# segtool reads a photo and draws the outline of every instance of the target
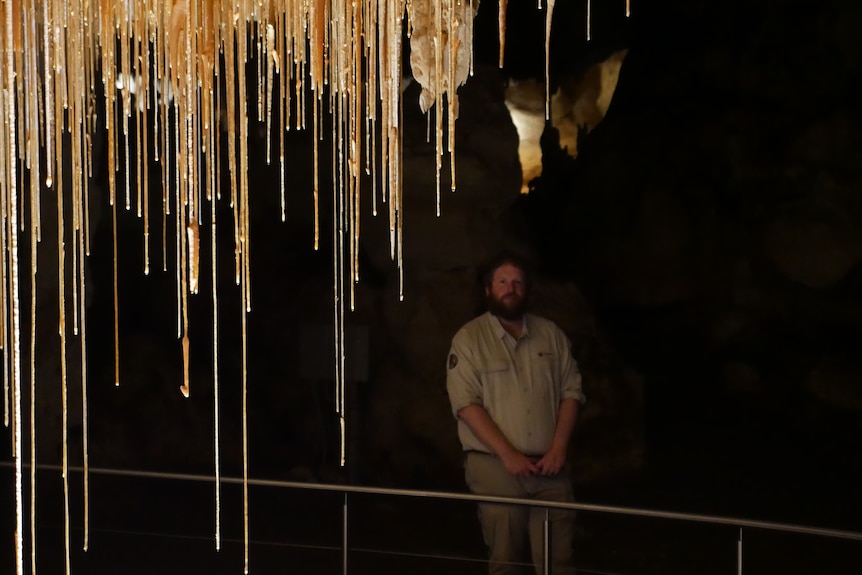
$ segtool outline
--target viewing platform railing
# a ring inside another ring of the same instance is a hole
[[[839,540],[844,540],[858,543],[857,566],[862,566],[862,533],[858,532],[793,524],[718,516],[584,503],[564,503],[503,497],[483,496],[466,493],[372,487],[342,484],[312,483],[263,479],[248,479],[248,486],[254,487],[337,493],[343,496],[341,514],[340,568],[342,575],[351,575],[351,537],[350,524],[352,499],[357,496],[366,495],[388,498],[400,498],[490,503],[541,508],[545,510],[544,535],[544,568],[546,574],[553,575],[547,552],[553,535],[548,518],[550,509],[563,509],[585,513],[648,518],[665,521],[715,525],[732,528],[736,534],[735,541],[729,541],[727,545],[735,545],[736,564],[735,568],[737,575],[742,575],[745,565],[743,552],[747,534],[753,531],[765,531]],[[213,476],[189,474],[97,468],[89,468],[89,474],[97,476],[120,477],[160,481],[196,482],[213,484]],[[222,476],[221,483],[225,485],[243,484],[242,479]],[[39,471],[61,471],[58,466],[39,465]],[[618,573],[614,571],[578,569],[579,573]],[[0,461],[0,467],[12,468],[12,463]],[[83,469],[69,466],[69,472],[80,473]],[[375,553],[399,554],[397,552],[374,550]],[[827,574],[832,572],[826,564],[822,573]],[[10,541],[6,541],[3,546],[11,549]]]

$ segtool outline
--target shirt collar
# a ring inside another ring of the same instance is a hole
[[[505,336],[509,335],[497,317],[489,311],[486,313],[489,322],[496,336],[501,339]],[[528,314],[525,313],[522,319],[522,329],[521,338],[527,337],[529,335],[528,322]]]

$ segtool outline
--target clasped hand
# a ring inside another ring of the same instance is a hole
[[[504,466],[511,475],[522,477],[533,475],[554,475],[560,472],[566,460],[566,454],[565,450],[557,449],[552,447],[545,455],[537,460],[532,459],[519,452],[515,451],[503,459]]]

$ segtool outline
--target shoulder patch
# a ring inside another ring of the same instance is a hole
[[[448,369],[452,369],[457,366],[458,360],[457,355],[453,353],[450,353],[448,360]]]

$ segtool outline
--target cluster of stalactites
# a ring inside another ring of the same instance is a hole
[[[281,131],[313,125],[315,145],[323,139],[321,109],[334,115],[332,138],[336,141],[337,165],[331,172],[336,187],[347,200],[349,236],[358,235],[358,188],[363,171],[372,174],[374,213],[379,199],[389,205],[392,257],[400,259],[400,121],[403,29],[405,13],[415,77],[423,87],[420,105],[425,112],[436,103],[435,118],[440,129],[446,119],[451,154],[458,87],[466,81],[472,45],[472,17],[479,0],[198,0],[130,0],[125,2],[76,0],[7,0],[10,15],[2,25],[4,109],[8,113],[2,136],[4,196],[38,203],[39,188],[71,189],[75,232],[87,237],[87,200],[99,106],[103,105],[109,145],[106,158],[110,204],[120,201],[144,220],[145,272],[150,269],[149,159],[160,162],[163,216],[174,215],[180,233],[177,242],[178,321],[182,335],[187,331],[184,294],[197,292],[200,230],[204,200],[221,194],[218,147],[226,144],[235,230],[236,275],[239,285],[248,279],[248,110],[255,105],[270,134],[274,116]],[[356,280],[356,237],[348,239],[348,276]],[[248,87],[245,69],[249,62],[257,64],[257,86]],[[61,169],[64,157],[73,160],[67,187]],[[278,152],[283,174],[286,159],[282,142]],[[219,127],[230,136],[220,142]],[[38,208],[32,225],[39,230]],[[273,154],[267,137],[267,159]],[[315,165],[315,198],[319,171]],[[275,85],[281,97],[273,102]]]
[[[372,213],[377,214],[379,201],[387,205],[391,252],[402,276],[401,106],[403,37],[410,37],[412,73],[422,88],[419,105],[425,113],[433,108],[437,151],[437,212],[439,216],[442,161],[449,154],[451,189],[455,189],[454,136],[458,107],[457,92],[472,70],[472,26],[480,0],[5,0],[0,8],[0,106],[4,119],[0,134],[0,340],[3,349],[4,423],[13,428],[13,455],[16,461],[17,573],[23,573],[21,324],[22,320],[21,275],[29,272],[34,291],[42,217],[57,217],[58,316],[39,319],[60,323],[64,430],[64,482],[66,474],[66,310],[72,311],[71,332],[81,338],[86,496],[86,378],[84,257],[89,253],[90,182],[95,161],[104,162],[114,234],[115,384],[120,385],[118,311],[116,214],[119,203],[143,220],[145,274],[150,270],[150,181],[160,178],[161,266],[166,267],[168,249],[175,252],[177,335],[182,342],[184,365],[182,394],[190,396],[188,298],[199,291],[201,235],[208,221],[211,237],[216,478],[218,487],[218,378],[215,203],[222,195],[222,171],[227,170],[233,221],[234,272],[243,304],[243,441],[245,462],[246,315],[251,309],[248,155],[250,105],[266,125],[266,159],[278,153],[283,220],[286,158],[283,132],[309,127],[314,136],[314,248],[319,237],[319,141],[332,141],[334,313],[337,407],[341,420],[344,459],[344,302],[353,307],[353,288],[359,278],[360,181],[370,180]],[[35,465],[35,291],[30,292],[31,463]],[[93,157],[99,117],[104,119],[107,141],[106,159]],[[44,215],[40,199],[45,192],[56,198],[57,213]],[[500,47],[502,64],[506,0],[500,0]],[[30,254],[19,254],[19,234],[29,234]],[[176,242],[164,237],[168,217],[175,219]],[[547,50],[554,2],[547,0]],[[247,65],[256,66],[257,86],[249,85]],[[227,146],[228,166],[220,166],[221,147]],[[247,571],[248,513],[246,496],[245,527]]]
[[[104,162],[114,234],[115,384],[120,384],[116,229],[118,204],[142,218],[145,274],[155,259],[165,269],[169,250],[175,252],[177,335],[182,342],[184,364],[182,394],[190,395],[188,298],[199,291],[201,235],[210,227],[213,265],[216,260],[215,201],[228,193],[233,214],[234,272],[241,293],[243,319],[251,308],[248,155],[250,105],[255,107],[267,131],[266,159],[281,164],[280,192],[284,220],[285,130],[306,128],[314,133],[314,186],[309,192],[314,198],[314,248],[318,245],[319,174],[329,172],[332,179],[336,331],[343,334],[344,301],[353,305],[353,286],[358,280],[360,182],[370,178],[374,214],[380,201],[388,206],[392,257],[401,269],[401,109],[403,36],[415,33],[414,58],[424,63],[423,110],[434,104],[439,127],[448,113],[449,153],[454,156],[452,142],[457,105],[455,91],[465,80],[471,49],[472,14],[479,0],[4,0],[0,14],[0,104],[5,122],[0,130],[0,242],[2,348],[4,352],[4,422],[13,427],[13,450],[17,465],[17,572],[23,566],[22,433],[21,317],[28,307],[19,291],[22,275],[29,272],[35,290],[37,247],[41,241],[42,217],[57,218],[58,316],[40,316],[40,321],[60,322],[64,421],[66,420],[66,331],[78,336],[85,370],[85,258],[88,253],[91,180],[96,162]],[[161,199],[161,258],[150,253],[150,183],[161,180],[152,190]],[[214,379],[218,380],[216,274],[212,268]],[[339,409],[343,423],[343,336],[336,343]],[[331,139],[334,159],[331,170],[318,166],[318,143]],[[97,128],[107,132],[106,157],[94,158]],[[57,202],[57,213],[43,214],[40,198],[46,193]],[[35,357],[35,303],[30,306],[31,359]],[[19,254],[19,232],[29,234],[30,254]],[[168,218],[175,220],[176,240],[164,237]],[[256,87],[246,76],[247,66],[256,66]],[[30,397],[35,397],[35,369],[31,360]],[[229,191],[220,189],[224,170],[230,179]],[[216,411],[216,475],[218,479],[218,424]],[[31,453],[35,453],[35,423],[31,424]],[[228,166],[218,165],[225,145]],[[86,371],[80,376],[86,397]],[[64,432],[64,478],[67,457]]]

